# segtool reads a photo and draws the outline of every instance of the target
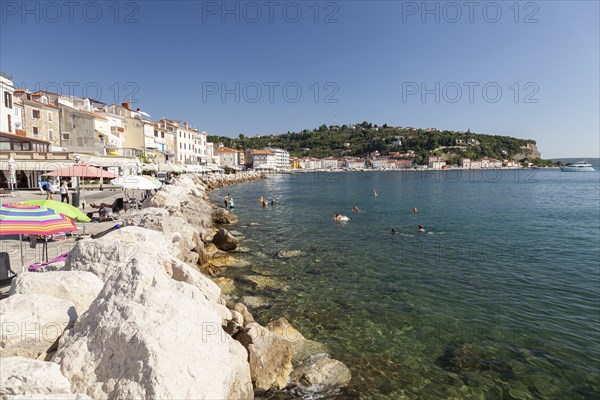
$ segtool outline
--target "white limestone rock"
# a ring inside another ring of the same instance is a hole
[[[73,391],[85,393],[95,399],[110,398],[173,398],[228,399],[253,398],[253,392],[246,350],[222,330],[220,318],[210,305],[210,301],[195,286],[174,280],[167,276],[158,262],[142,262],[135,258],[110,277],[98,297],[74,327],[63,336],[53,360],[61,365],[62,372],[71,382]]]
[[[17,356],[36,358],[47,351],[63,333],[64,329],[72,327],[77,317],[75,306],[71,301],[37,293],[15,294],[0,301],[0,357]]]
[[[282,317],[268,323],[265,328],[290,343],[292,350],[294,363],[299,363],[312,356],[322,353],[328,353],[329,351],[324,344],[311,340],[307,339],[297,330],[292,326],[286,318]]]
[[[351,374],[346,365],[339,361],[332,359],[326,354],[320,354],[312,356],[294,370],[291,376],[291,382],[292,386],[300,387],[310,392],[325,392],[329,389],[343,387],[348,385],[351,379]]]
[[[85,239],[78,242],[69,255],[64,270],[85,271],[94,273],[104,282],[127,265],[130,260],[135,259],[143,263],[159,261],[168,275],[173,274],[170,270],[170,250],[164,236],[159,232],[135,226],[127,226],[97,239]]]
[[[288,385],[292,368],[292,352],[290,344],[257,323],[249,323],[243,331],[236,336],[236,340],[240,341],[248,351],[249,357],[250,370],[256,393],[259,393],[273,389],[283,389]]]
[[[104,284],[96,275],[90,272],[78,271],[54,271],[42,273],[23,273],[13,280],[12,285],[10,290],[10,294],[44,294],[71,301],[75,306],[77,314],[80,315],[88,309],[90,304],[97,296]]]
[[[18,398],[41,398],[41,395],[58,395],[63,396],[71,394],[70,383],[60,372],[60,366],[53,362],[46,362],[18,356],[0,358],[0,399],[9,398],[13,399],[15,395],[23,395]]]

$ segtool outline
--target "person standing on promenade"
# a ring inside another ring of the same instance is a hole
[[[68,185],[66,180],[63,180],[61,183],[60,190],[61,198],[61,202],[65,202],[65,199],[67,204],[69,203],[69,192]]]
[[[46,200],[51,200],[54,198],[52,197],[55,190],[55,188],[50,182],[46,181],[45,189],[46,193]]]

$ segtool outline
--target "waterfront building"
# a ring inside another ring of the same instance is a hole
[[[482,169],[482,164],[481,160],[471,160],[470,165],[470,169]]]
[[[13,95],[14,120],[14,133],[21,136],[26,136],[25,122],[24,107],[23,103],[21,99]]]
[[[320,159],[314,158],[306,157],[302,159],[300,164],[302,169],[311,170],[316,170],[321,169],[322,165]]]
[[[196,133],[194,142],[195,142],[194,146],[195,160],[197,164],[208,165],[209,161],[207,149],[207,134],[204,130],[203,132],[197,131]]]
[[[349,157],[344,159],[344,168],[353,169],[364,169],[365,167],[365,158]]]
[[[482,168],[500,168],[502,167],[502,163],[500,160],[492,159],[486,157],[481,160],[482,166]]]
[[[468,158],[460,158],[459,161],[459,166],[466,169],[470,169],[471,167],[471,160]]]
[[[412,168],[413,162],[412,160],[394,160],[394,165],[396,169],[408,169]]]
[[[214,155],[218,157],[218,164],[220,167],[241,168],[243,164],[241,161],[244,161],[243,154],[241,151],[225,147],[222,147],[214,151]]]
[[[123,119],[123,139],[121,154],[125,156],[142,156],[147,153],[145,137],[143,120],[150,120],[147,116],[142,113],[140,109],[135,110],[131,109],[131,104],[128,102],[124,102],[120,105],[114,104],[108,107],[106,111]]]
[[[289,169],[290,167],[290,157],[288,151],[283,149],[275,148],[271,148],[270,151],[274,154],[275,158],[275,164],[276,168],[281,169]]]
[[[15,89],[13,85],[13,79],[10,75],[0,72],[0,132],[6,132],[10,134],[16,134],[15,118],[16,119],[14,103],[14,95]]]
[[[371,167],[374,169],[387,169],[390,165],[389,159],[385,157],[379,157],[371,160]]]
[[[338,159],[334,158],[325,158],[321,160],[321,168],[324,169],[337,169],[339,168],[339,164]]]
[[[23,106],[23,115],[22,119],[24,123],[25,135],[33,139],[37,139],[50,142],[51,148],[60,148],[60,108],[50,103],[49,97],[42,93],[37,93],[33,94],[29,91],[25,89],[14,90],[14,96],[18,97]],[[14,115],[14,106],[13,108],[13,117]]]
[[[258,169],[273,169],[277,168],[277,164],[276,157],[275,153],[269,149],[261,150],[247,149],[245,153],[245,158],[246,164],[249,168]],[[289,160],[288,162],[288,169],[289,167]]]
[[[290,157],[290,163],[289,168],[292,169],[301,169],[302,167],[301,159],[296,157]]]

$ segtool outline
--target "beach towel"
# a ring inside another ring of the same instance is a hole
[[[31,272],[35,272],[52,264],[60,262],[65,262],[68,257],[68,253],[63,253],[57,257],[47,262],[41,263],[36,263],[32,264],[28,267],[28,271]]]

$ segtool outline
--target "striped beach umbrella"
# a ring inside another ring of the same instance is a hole
[[[30,234],[39,235],[50,235],[63,232],[68,232],[77,230],[72,220],[54,210],[35,205],[21,204],[2,204],[0,207],[0,235]]]
[[[22,202],[22,204],[35,205],[50,209],[55,211],[65,216],[77,221],[82,222],[90,222],[91,220],[88,216],[79,209],[67,203],[62,202],[54,200],[38,199],[36,200],[30,200]]]
[[[0,204],[0,235],[19,235],[21,247],[21,262],[22,270],[24,270],[24,256],[21,235],[25,234],[34,235],[49,235],[77,230],[73,220],[53,210],[35,205],[21,204]],[[44,242],[44,254],[47,262],[48,256],[47,239]]]

